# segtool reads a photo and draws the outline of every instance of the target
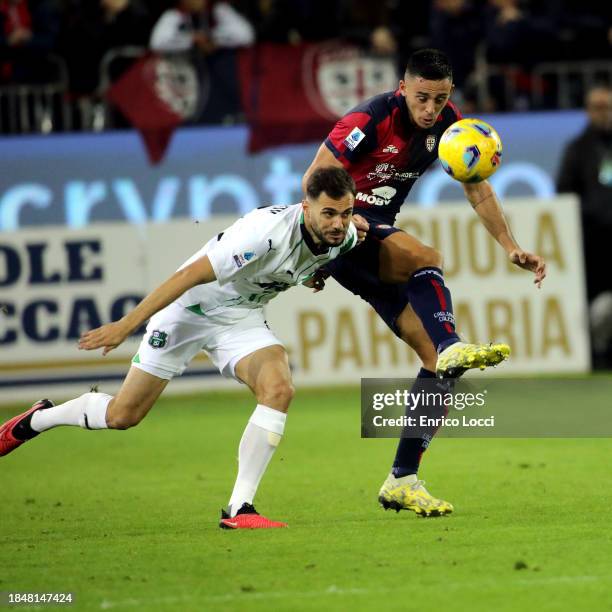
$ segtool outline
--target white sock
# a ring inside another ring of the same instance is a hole
[[[31,419],[31,427],[36,431],[41,432],[62,425],[78,426],[88,429],[106,429],[106,410],[112,396],[103,393],[91,392],[84,394],[77,398],[47,409],[35,411]]]
[[[249,421],[242,436],[239,447],[239,465],[238,474],[229,503],[229,515],[233,517],[244,503],[252,503],[260,481],[276,448],[280,442],[285,426],[286,414],[266,406],[258,404]]]

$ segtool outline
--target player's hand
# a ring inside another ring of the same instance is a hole
[[[313,294],[323,290],[325,286],[325,281],[329,276],[329,274],[319,269],[307,280],[302,284],[305,286],[313,289]]]
[[[92,350],[103,347],[103,355],[105,355],[118,346],[128,337],[129,331],[121,321],[117,321],[104,325],[100,327],[83,333],[80,338],[78,345],[79,349]]]
[[[369,225],[365,218],[358,214],[354,214],[352,217],[352,221],[357,231],[358,240],[358,244],[364,241],[367,233],[369,229]]]
[[[512,263],[523,269],[533,272],[535,275],[534,282],[539,289],[546,275],[546,265],[544,259],[540,256],[519,249],[515,249],[509,253],[509,257]]]

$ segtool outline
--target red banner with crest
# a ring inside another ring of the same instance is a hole
[[[339,43],[288,45],[263,43],[241,51],[239,62],[239,74],[243,107],[250,130],[249,151],[255,152],[274,146],[323,140],[338,118],[360,102],[374,95],[397,88],[397,76],[394,62],[388,58],[372,57],[366,55],[357,48]]]
[[[140,133],[145,143],[150,162],[155,165],[162,160],[169,145],[174,130],[194,113],[198,100],[198,80],[195,70],[189,61],[180,57],[167,57],[150,54],[135,62],[107,91],[107,98],[116,105],[127,119]]]

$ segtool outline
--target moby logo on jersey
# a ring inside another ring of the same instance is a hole
[[[397,191],[395,188],[388,186],[384,186],[373,189],[371,194],[360,192],[357,193],[356,198],[357,201],[365,202],[372,205],[381,206],[385,206],[389,204],[391,200],[395,195]]]

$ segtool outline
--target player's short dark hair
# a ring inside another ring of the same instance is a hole
[[[437,81],[447,79],[453,80],[452,67],[449,58],[445,53],[437,49],[428,48],[416,51],[409,57],[405,71],[406,75],[417,76],[424,78],[424,79]]]
[[[308,177],[306,185],[306,194],[308,198],[316,200],[324,191],[331,199],[338,200],[350,192],[354,197],[356,194],[356,186],[354,180],[345,169],[337,166],[330,166],[328,167],[319,167]]]

